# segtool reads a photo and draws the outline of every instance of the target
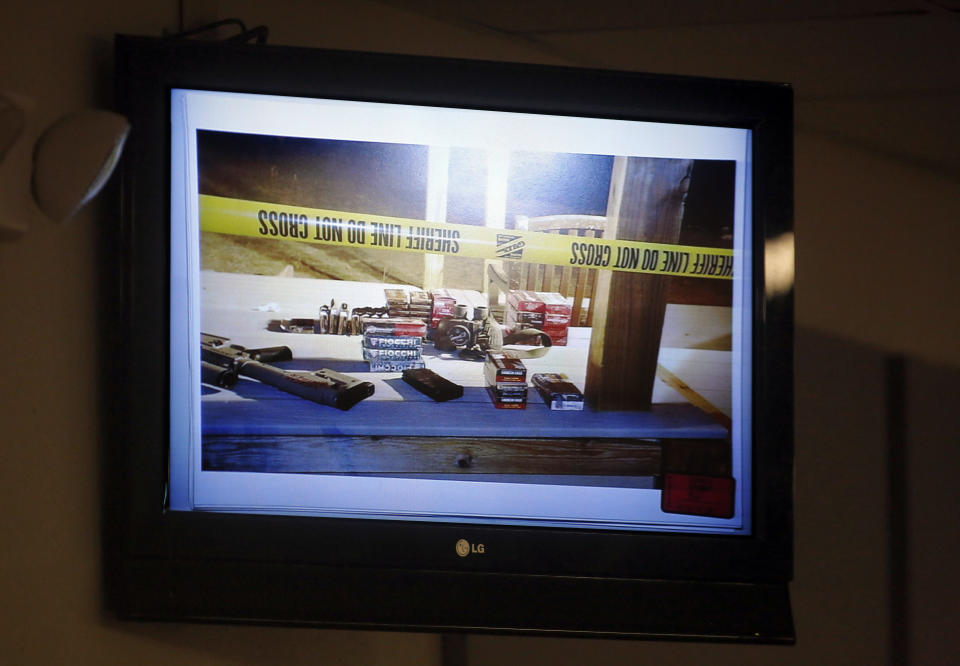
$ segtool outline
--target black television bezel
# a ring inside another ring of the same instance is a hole
[[[792,287],[773,294],[764,283],[765,243],[792,231],[792,91],[787,85],[492,62],[128,36],[116,37],[117,107],[133,124],[121,165],[121,231],[112,247],[110,343],[111,430],[105,468],[106,589],[111,607],[126,618],[216,620],[435,631],[487,631],[596,636],[683,638],[788,643],[794,638],[787,585],[792,576]],[[170,92],[173,87],[748,128],[753,131],[754,310],[753,351],[753,530],[746,537],[167,511],[165,507],[169,426]],[[484,557],[458,558],[453,545],[460,538],[486,545]]]

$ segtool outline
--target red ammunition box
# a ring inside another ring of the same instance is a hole
[[[558,326],[552,325],[546,325],[541,329],[545,333],[550,336],[551,340],[554,345],[562,346],[566,345],[569,327],[565,325]]]
[[[488,384],[496,386],[501,383],[526,383],[526,368],[522,360],[510,357],[502,352],[488,351],[484,367],[485,378]]]
[[[548,317],[551,315],[557,315],[565,318],[568,323],[572,313],[572,306],[560,293],[554,292],[536,292],[536,296],[544,302],[544,311]]]
[[[432,299],[431,326],[436,328],[441,318],[453,317],[456,304],[456,298],[446,289],[434,289],[430,292]]]
[[[519,399],[508,398],[502,399],[498,396],[498,392],[493,387],[487,386],[488,395],[489,395],[495,407],[499,409],[526,409],[526,398]]]
[[[362,327],[364,335],[379,336],[412,336],[425,337],[427,325],[420,319],[400,317],[392,317],[388,318],[362,318]]]
[[[519,312],[545,312],[545,304],[539,297],[536,292],[524,290],[511,290],[507,295],[507,306]]]
[[[512,309],[507,309],[505,324],[511,328],[542,328],[544,324],[544,314],[540,312],[518,311]]]
[[[565,328],[569,326],[570,322],[570,317],[567,315],[557,315],[547,313],[544,317],[544,326],[555,328]]]

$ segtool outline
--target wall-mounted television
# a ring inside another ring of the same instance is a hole
[[[115,408],[106,467],[107,592],[113,609],[128,618],[311,624],[344,627],[791,642],[792,502],[792,94],[786,85],[529,65],[174,39],[117,37],[117,107],[133,124],[121,168],[122,227],[111,248],[110,393]]]

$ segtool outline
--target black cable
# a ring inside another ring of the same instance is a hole
[[[267,26],[261,25],[227,39],[224,41],[236,42],[238,41],[245,42],[255,39],[256,44],[263,44],[267,42],[268,30]]]
[[[223,26],[230,25],[234,25],[238,27],[240,31],[239,33],[223,40],[233,42],[244,42],[255,40],[257,44],[262,44],[266,43],[268,34],[268,27],[263,25],[248,29],[242,20],[235,18],[227,18],[189,30],[180,32],[171,36],[172,39],[184,39],[215,30]]]

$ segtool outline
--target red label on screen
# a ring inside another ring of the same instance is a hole
[[[731,518],[734,514],[734,498],[735,480],[731,477],[719,477],[684,474],[665,474],[660,508],[665,512],[721,518]]]

